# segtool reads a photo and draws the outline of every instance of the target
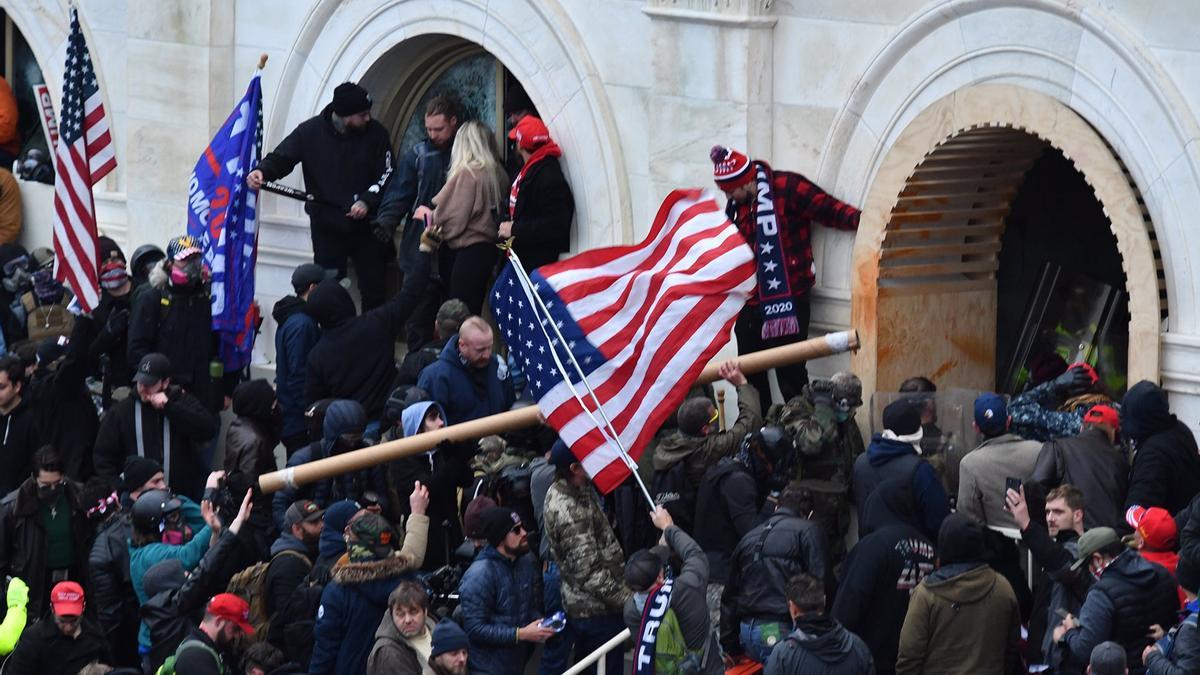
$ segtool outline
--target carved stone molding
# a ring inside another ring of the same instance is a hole
[[[705,23],[750,28],[772,28],[776,22],[773,12],[774,0],[647,0],[643,11],[651,17],[684,22]]]

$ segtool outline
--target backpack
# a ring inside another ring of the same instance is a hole
[[[24,294],[21,299],[27,314],[26,322],[28,341],[39,342],[47,337],[69,337],[73,329],[74,317],[66,308],[69,298],[64,294],[63,300],[58,303],[47,305],[37,305],[32,292]]]
[[[687,648],[677,616],[673,608],[667,610],[657,631],[655,639],[654,672],[658,675],[689,675],[702,672],[708,656],[708,646],[711,636],[706,636],[704,649],[692,650]]]
[[[676,463],[665,471],[655,471],[652,478],[650,491],[656,505],[665,507],[679,527],[689,534],[693,532],[692,524],[695,516],[697,486],[689,483],[686,470],[686,458]]]
[[[180,644],[175,653],[168,657],[160,667],[155,671],[155,675],[176,675],[175,665],[180,653],[187,649],[198,648],[208,652],[218,664],[218,672],[224,675],[226,671],[225,663],[218,653],[206,644],[196,639],[187,639]]]
[[[272,557],[270,561],[261,561],[236,573],[230,580],[226,592],[237,595],[246,600],[250,606],[248,620],[254,628],[256,635],[266,635],[270,628],[270,617],[266,609],[266,582],[268,569],[272,562],[282,556],[291,555],[302,559],[311,566],[307,557],[302,552],[291,550],[284,550]]]
[[[322,565],[313,567],[308,576],[292,593],[282,607],[278,608],[276,614],[281,619],[269,629],[268,640],[282,650],[287,660],[295,663],[306,664],[310,662],[313,648],[313,631],[324,588],[331,579],[333,570]]]

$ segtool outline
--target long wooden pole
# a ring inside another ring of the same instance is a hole
[[[338,475],[371,467],[382,463],[428,451],[444,441],[461,442],[532,426],[538,423],[538,408],[531,406],[445,427],[436,431],[428,432],[325,458],[260,476],[259,485],[263,493],[272,493],[287,487],[293,488]],[[857,331],[851,330],[739,356],[738,360],[744,373],[759,373],[778,366],[796,363],[857,349],[859,345]],[[707,383],[719,379],[718,364],[710,364],[699,376],[698,383]]]

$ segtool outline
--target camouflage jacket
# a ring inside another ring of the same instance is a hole
[[[1053,381],[1049,381],[1028,390],[1015,397],[1009,404],[1008,411],[1012,419],[1011,431],[1027,439],[1044,442],[1076,435],[1080,432],[1084,415],[1093,405],[1103,400],[1095,396],[1084,397],[1063,401],[1053,388]],[[1107,405],[1111,405],[1119,411],[1120,407],[1115,401],[1102,401]]]
[[[751,383],[736,388],[739,416],[726,432],[715,432],[703,437],[688,435],[676,430],[660,439],[655,447],[652,462],[655,471],[666,471],[680,461],[686,462],[686,474],[692,485],[698,486],[706,470],[725,457],[732,457],[737,453],[746,435],[762,427],[762,409],[757,389]]]
[[[547,493],[544,510],[544,524],[552,555],[557,562],[561,576],[563,606],[568,615],[576,619],[621,613],[630,593],[624,583],[624,563],[623,552],[591,486],[576,487],[560,479],[552,484]]]
[[[799,478],[824,480],[839,479],[847,486],[850,482],[854,460],[865,451],[865,445],[860,431],[852,415],[846,422],[838,423],[833,410],[829,405],[815,406],[803,396],[796,396],[784,404],[773,406],[768,415],[768,423],[781,425],[792,439],[799,454]]]

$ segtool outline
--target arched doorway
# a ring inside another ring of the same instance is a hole
[[[1107,244],[1120,277],[1107,285],[1128,296],[1127,315],[1116,309],[1121,344],[1124,359],[1112,359],[1130,381],[1157,377],[1159,328],[1163,308],[1160,265],[1149,221],[1137,189],[1111,149],[1083,119],[1055,99],[1010,85],[982,85],[957,91],[928,107],[902,132],[885,157],[869,193],[855,246],[852,314],[864,344],[853,365],[877,391],[893,391],[904,378],[917,374],[933,377],[941,386],[1009,388],[1008,375],[1024,321],[1031,291],[1038,283],[1001,269],[1002,260],[1028,259],[1006,233],[1013,216],[1026,219],[1038,209],[1029,193],[1031,172],[1042,166],[1047,175],[1035,176],[1033,186],[1055,178],[1094,196],[1094,213],[1082,214],[1072,228],[1090,228],[1099,251]],[[1048,251],[1042,260],[1028,261],[1031,268],[1075,262],[1060,251]],[[1021,226],[1034,241],[1047,245],[1040,229]]]

